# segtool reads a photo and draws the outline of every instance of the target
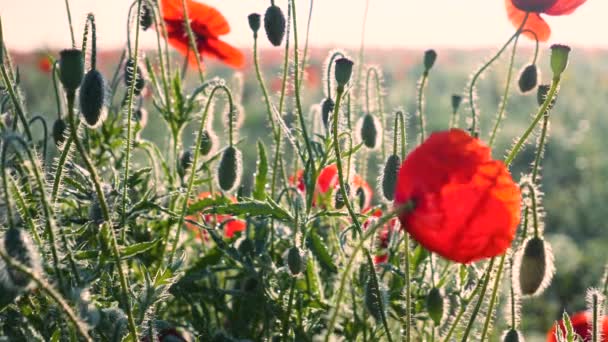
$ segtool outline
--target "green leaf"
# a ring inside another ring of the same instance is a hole
[[[153,241],[134,244],[120,250],[121,259],[125,260],[147,251],[154,247],[161,239],[157,239]],[[99,255],[99,250],[88,250],[86,251],[79,251],[74,254],[74,256],[77,260],[96,259]]]
[[[229,199],[224,197],[217,197],[213,198],[205,198],[197,201],[188,206],[186,213],[188,215],[194,214],[210,207],[222,206],[231,203]]]
[[[318,260],[323,267],[333,273],[337,273],[337,268],[333,262],[331,255],[329,253],[325,244],[319,235],[317,235],[315,231],[311,231],[308,237],[307,242],[308,247],[312,252]]]
[[[254,200],[236,203],[232,203],[223,205],[219,205],[207,208],[204,212],[206,213],[219,214],[226,214],[238,216],[239,215],[260,216],[269,216],[275,219],[283,221],[292,221],[293,219],[290,213],[268,198],[266,202]]]
[[[255,183],[253,195],[254,199],[259,200],[263,200],[266,198],[265,187],[267,182],[268,168],[267,156],[266,151],[264,145],[261,141],[258,141],[258,156],[257,169],[255,177]]]

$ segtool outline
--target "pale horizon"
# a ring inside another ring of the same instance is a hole
[[[430,0],[415,3],[410,0],[377,0],[370,3],[365,41],[367,48],[480,48],[500,45],[516,30],[506,18],[503,1],[471,0],[456,3],[452,0]],[[44,49],[61,49],[70,45],[70,34],[63,0],[0,0],[0,14],[3,24],[5,44],[11,51],[26,52]],[[333,47],[354,48],[360,45],[365,0],[316,0],[314,4],[314,11],[310,35],[310,45],[316,47]],[[608,48],[608,40],[598,27],[605,27],[604,17],[608,10],[608,1],[590,0],[571,15],[556,17],[544,16],[553,32],[549,43],[561,43],[584,48]],[[98,42],[99,50],[120,49],[125,45],[127,9],[132,2],[125,0],[71,0],[71,5],[77,41],[81,40],[82,28],[87,13],[92,12],[96,15]],[[252,43],[252,36],[247,21],[247,15],[254,12],[263,14],[269,2],[265,0],[248,0],[243,4],[235,4],[236,0],[207,0],[202,2],[216,7],[227,18],[233,30],[222,39],[240,48],[249,48]],[[305,36],[307,16],[310,1],[297,1],[299,38],[302,44]],[[141,47],[146,49],[155,47],[155,35],[152,29],[141,34]],[[260,43],[263,49],[271,46],[263,38]],[[281,8],[286,9],[286,0],[276,2]]]

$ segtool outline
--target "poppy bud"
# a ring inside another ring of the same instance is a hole
[[[93,69],[86,74],[81,86],[79,99],[80,101],[80,110],[87,124],[91,127],[95,127],[99,122],[103,120],[102,117],[105,93],[105,82],[103,76],[97,70]]]
[[[141,71],[141,67],[138,66],[137,71],[137,75],[135,78],[133,74],[135,67],[135,60],[132,58],[128,58],[125,64],[124,74],[124,78],[126,86],[130,89],[130,88],[135,79],[134,95],[139,95],[143,89],[145,85],[145,81],[143,75]]]
[[[330,116],[333,112],[335,104],[333,100],[330,98],[326,98],[322,101],[321,105],[322,113],[322,119],[324,126],[328,131],[329,127]]]
[[[139,108],[134,113],[133,112],[135,121],[139,124],[140,128],[144,128],[147,124],[148,117],[148,113],[146,109],[144,108]]]
[[[250,28],[253,32],[256,37],[257,37],[257,33],[260,27],[261,19],[261,18],[260,14],[256,13],[253,13],[248,16],[248,20]]]
[[[521,337],[519,331],[516,330],[512,328],[512,329],[509,330],[503,335],[502,340],[504,342],[518,342],[523,341],[523,337]]]
[[[521,295],[528,296],[534,296],[543,292],[550,283],[553,276],[554,269],[553,262],[553,256],[549,245],[541,237],[533,237],[525,242],[522,249],[516,259],[515,265],[515,269],[518,274],[516,285],[518,285]]]
[[[52,132],[53,138],[56,144],[57,145],[58,145],[62,144],[65,140],[66,136],[65,135],[67,128],[67,126],[66,121],[60,118],[55,121],[53,125]]]
[[[359,208],[364,208],[367,201],[367,199],[365,191],[362,187],[359,187],[356,191],[356,196],[358,200]]]
[[[452,106],[452,110],[453,112],[457,112],[462,102],[462,96],[458,95],[452,95],[451,102]]]
[[[565,70],[568,64],[569,54],[572,49],[568,46],[559,44],[555,44],[551,46],[551,60],[550,58],[551,67],[554,77],[560,77]]]
[[[217,181],[220,188],[226,192],[230,192],[237,188],[239,184],[242,171],[241,158],[241,152],[233,146],[227,147],[222,154],[222,155],[217,172]]]
[[[289,249],[287,253],[287,264],[291,274],[295,276],[301,273],[303,269],[303,259],[300,251],[299,248],[294,246]]]
[[[395,189],[399,168],[401,163],[399,155],[390,155],[387,160],[383,171],[381,184],[382,188],[382,193],[385,199],[391,201],[394,199]]]
[[[430,49],[430,50],[425,51],[424,56],[424,64],[425,72],[428,73],[432,68],[437,58],[437,54],[435,50]]]
[[[80,85],[84,76],[84,63],[82,51],[77,49],[68,49],[60,51],[59,68],[59,72],[60,80],[64,88],[69,92],[74,92]]]
[[[149,28],[150,28],[153,22],[152,11],[148,5],[147,3],[142,3],[141,13],[140,18],[140,25],[142,30],[145,31]]]
[[[370,114],[366,114],[358,123],[358,131],[360,135],[359,139],[368,149],[373,150],[377,148],[381,145],[382,129],[380,122],[377,118]]]
[[[268,38],[272,45],[276,46],[280,46],[282,42],[283,38],[285,34],[286,21],[283,13],[279,6],[272,5],[265,11],[264,24],[266,33]]]
[[[428,294],[426,300],[426,305],[429,316],[437,327],[440,323],[443,315],[444,307],[444,301],[439,289],[434,287],[433,287]]]
[[[255,251],[255,246],[253,240],[246,238],[242,240],[241,240],[237,248],[239,252],[242,256],[247,256],[251,257],[254,255]]]
[[[180,157],[180,164],[179,164],[181,172],[185,174],[186,171],[192,166],[193,158],[193,152],[190,150],[185,150]]]
[[[538,70],[535,64],[530,64],[523,68],[520,74],[518,83],[520,91],[523,93],[526,93],[532,90],[536,87],[538,80]]]
[[[352,73],[353,66],[353,62],[347,58],[340,58],[335,61],[335,78],[339,88],[340,86],[344,87],[350,80]]]
[[[7,230],[4,237],[3,248],[6,254],[12,258],[30,269],[36,274],[41,273],[41,265],[39,253],[34,247],[28,233],[24,230],[13,227]],[[5,284],[17,291],[23,291],[31,288],[34,284],[29,276],[6,264],[5,276],[0,275],[0,279],[5,278]]]
[[[341,209],[345,206],[346,202],[346,200],[343,196],[341,191],[337,188],[334,197],[334,207],[337,209]],[[348,196],[350,192],[350,188],[349,184],[345,184],[345,191],[347,195]]]
[[[543,84],[545,85],[539,85],[537,93],[537,101],[539,106],[542,106],[548,94],[550,89],[549,85]],[[549,104],[548,110],[549,109],[551,109],[554,105],[556,101],[556,97],[555,95]]]
[[[367,310],[377,321],[381,320],[384,313],[384,309],[385,295],[384,290],[378,287],[378,282],[371,279],[366,282],[364,297],[364,302]],[[375,272],[373,269],[371,272]]]
[[[253,293],[257,290],[259,286],[259,282],[257,278],[252,276],[246,278],[245,279],[242,284],[242,288],[245,292],[249,293]]]
[[[200,152],[203,156],[208,156],[214,149],[217,144],[217,137],[212,130],[203,130],[201,137]]]

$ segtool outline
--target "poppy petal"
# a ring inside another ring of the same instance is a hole
[[[558,0],[552,7],[545,11],[545,13],[553,16],[566,15],[573,13],[576,9],[588,0]]]
[[[190,0],[186,0],[186,5],[188,8],[188,13],[191,20],[191,26],[194,32],[200,34],[207,36],[215,36],[215,37],[226,34],[230,32],[230,27],[227,21],[221,13],[216,9],[210,6]],[[183,21],[183,7],[182,0],[162,0],[161,7],[162,15],[165,21],[172,20]]]
[[[232,219],[224,225],[224,236],[227,238],[233,238],[235,234],[235,233],[244,231],[246,228],[246,224],[245,222],[241,220]]]
[[[549,38],[551,33],[551,29],[544,19],[537,13],[530,13],[523,28],[525,36],[531,39],[535,39],[535,35],[540,42],[546,42]],[[509,19],[516,28],[520,27],[526,15],[525,11],[520,10],[514,6],[511,0],[505,0],[507,15]],[[534,34],[530,32],[529,31],[535,32]]]
[[[220,40],[216,39],[209,39],[204,43],[199,43],[199,52],[202,54],[214,57],[231,66],[238,68],[242,67],[244,64],[244,57],[240,50]]]

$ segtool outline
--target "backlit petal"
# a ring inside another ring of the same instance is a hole
[[[529,13],[526,23],[523,29],[525,30],[524,35],[531,39],[535,39],[535,35],[539,41],[544,42],[548,40],[552,31],[549,26],[541,16],[537,13]],[[517,9],[510,0],[505,0],[507,15],[509,19],[516,28],[519,28],[523,22],[527,12]],[[530,32],[530,31],[534,32],[534,34]]]
[[[554,5],[544,12],[550,15],[556,16],[561,15],[567,15],[573,13],[576,9],[588,0],[558,0]]]

